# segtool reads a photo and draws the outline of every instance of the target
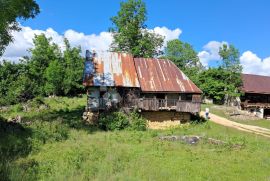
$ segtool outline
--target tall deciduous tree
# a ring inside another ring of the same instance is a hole
[[[140,0],[129,0],[126,2],[121,2],[120,9],[117,15],[111,18],[111,20],[114,26],[110,30],[113,34],[114,41],[111,45],[111,49],[114,51],[119,51],[131,53],[136,57],[152,57],[160,54],[160,49],[163,43],[163,37],[153,32],[148,30],[145,22],[147,18],[146,15],[146,8],[145,3]]]
[[[63,64],[63,63],[58,60],[52,60],[49,65],[46,69],[45,74],[46,82],[45,87],[45,91],[47,95],[61,95],[63,88],[63,83],[65,70]]]
[[[73,95],[79,93],[83,90],[82,79],[83,69],[84,65],[83,63],[84,61],[80,54],[81,50],[81,48],[75,47],[71,47],[69,41],[66,39],[64,39],[64,41],[66,49],[65,49],[63,57],[65,66],[65,70],[63,84],[64,94],[69,95]]]
[[[33,54],[29,63],[29,70],[30,78],[36,83],[35,90],[34,88],[35,95],[45,95],[45,91],[44,86],[46,84],[46,80],[45,73],[47,68],[53,60],[54,61],[60,61],[61,59],[61,52],[58,46],[50,41],[52,41],[52,39],[47,37],[43,34],[39,35],[36,35],[33,41],[34,43],[34,48],[30,49],[30,52]]]
[[[226,86],[225,87],[225,98],[224,102],[225,104],[229,103],[232,99],[238,96],[240,96],[239,87],[241,86],[242,82],[241,77],[242,67],[240,63],[239,52],[233,45],[229,45],[223,44],[219,51],[219,55],[221,56],[222,60],[222,68],[223,68],[227,75],[225,79],[223,80]]]
[[[165,49],[165,56],[169,59],[173,61],[179,68],[184,69],[190,67],[198,66],[200,64],[199,59],[196,52],[193,48],[189,43],[183,42],[178,39],[174,39],[167,42],[167,46]]]
[[[30,18],[34,18],[40,11],[39,12],[39,7],[35,0],[0,0],[0,56],[2,55],[4,51],[6,46],[12,41],[12,31],[19,31],[20,29],[19,24],[16,20],[21,19],[25,20]]]

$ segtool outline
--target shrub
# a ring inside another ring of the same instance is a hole
[[[146,118],[145,120],[142,116],[135,112],[132,112],[130,115],[130,129],[133,130],[141,131],[145,131],[147,127],[147,123]]]
[[[13,106],[12,111],[15,112],[22,112],[23,111],[23,107],[22,104],[17,104]]]
[[[128,128],[128,129],[133,130],[142,131],[146,130],[147,124],[146,120],[139,115],[138,113],[134,112],[133,112],[128,115],[122,112],[114,112],[109,114],[103,113],[100,117],[98,123],[98,124],[101,129],[108,130],[120,130]]]
[[[109,114],[102,114],[99,119],[98,124],[101,129],[108,130],[121,130],[126,128],[130,126],[129,120],[127,116],[122,112],[113,112]]]

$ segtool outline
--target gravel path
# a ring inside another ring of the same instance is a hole
[[[210,113],[210,118],[209,120],[215,123],[225,126],[237,129],[243,131],[247,132],[252,133],[263,136],[270,138],[270,129],[264,128],[257,126],[243,124],[232,121],[222,117],[218,116],[214,114]],[[201,116],[205,117],[205,112],[201,111],[200,114]]]

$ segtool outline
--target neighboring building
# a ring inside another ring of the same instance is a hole
[[[182,71],[178,69],[176,65],[169,60],[165,60],[150,58],[135,58],[131,55],[123,53],[103,52],[92,54],[87,50],[83,83],[87,87],[88,93],[88,101],[87,110],[92,112],[115,108],[138,109],[146,118],[154,121],[171,120],[190,120],[190,113],[197,113],[200,111],[201,97],[202,92]],[[152,111],[166,112],[166,116],[162,118],[162,115],[153,116]]]
[[[244,94],[241,98],[241,105],[242,109],[247,110],[253,113],[257,116],[261,118],[269,118],[270,116],[270,77],[266,76],[255,75],[249,74],[242,74],[242,79],[243,85],[242,90]]]

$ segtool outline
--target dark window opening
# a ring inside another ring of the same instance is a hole
[[[165,94],[160,93],[162,94],[157,94],[156,97],[158,99],[165,99]]]

